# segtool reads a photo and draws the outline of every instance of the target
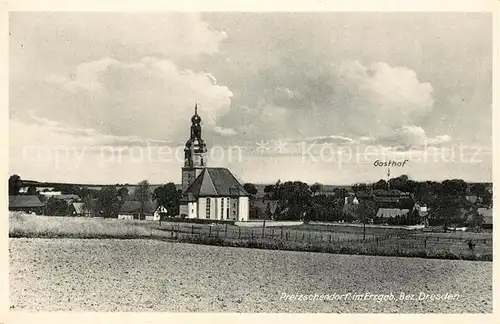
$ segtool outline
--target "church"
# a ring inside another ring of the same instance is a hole
[[[195,113],[191,119],[190,137],[185,145],[184,152],[184,165],[182,168],[182,196],[180,204],[180,213],[181,217],[193,219],[206,219],[232,221],[248,221],[249,215],[249,195],[235,177],[227,168],[207,167],[207,159],[206,157],[207,149],[205,141],[201,138],[201,119],[197,111],[197,105],[195,105]]]

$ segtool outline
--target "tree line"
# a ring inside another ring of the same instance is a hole
[[[146,203],[155,201],[159,205],[165,207],[167,211],[162,217],[177,216],[179,213],[179,206],[181,195],[181,191],[176,188],[175,184],[171,182],[153,189],[147,180],[144,180],[135,185],[131,193],[128,186],[107,185],[97,189],[69,184],[54,184],[52,191],[60,192],[65,195],[76,194],[84,206],[84,213],[93,217],[117,218],[122,205],[127,201],[131,200],[140,202],[139,216],[145,215]],[[46,196],[37,192],[35,185],[30,185],[25,195],[37,195],[41,201],[45,203],[44,214],[56,216],[66,216],[71,214],[72,210],[71,204],[64,200]],[[23,186],[23,181],[19,175],[13,174],[9,179],[9,195],[21,195],[20,191]]]
[[[372,184],[361,183],[350,186],[355,196],[359,198],[359,205],[345,206],[345,198],[349,196],[347,190],[343,188],[333,188],[333,194],[326,195],[321,184],[315,183],[311,185],[298,181],[279,182],[264,187],[263,201],[272,200],[277,201],[277,208],[273,215],[269,215],[269,202],[264,213],[255,206],[256,192],[254,184],[245,184],[245,189],[250,188],[251,216],[256,214],[260,218],[273,218],[277,220],[330,221],[385,223],[391,225],[413,225],[422,223],[425,219],[432,225],[476,226],[481,224],[483,218],[476,212],[479,206],[490,207],[492,203],[492,194],[485,183],[467,184],[464,180],[458,179],[445,180],[441,182],[431,181],[420,182],[412,180],[405,174],[387,181],[382,179]],[[409,209],[406,214],[388,218],[377,217],[377,212],[380,207],[404,209]],[[386,202],[373,199],[377,195],[399,196],[400,191],[408,195],[401,195],[397,202]],[[414,207],[415,203],[427,207],[429,211],[428,216],[424,218]],[[474,195],[482,202],[478,204],[466,200],[466,195]]]

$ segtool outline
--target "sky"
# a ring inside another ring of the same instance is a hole
[[[87,183],[135,183],[145,179],[153,183],[180,182],[183,162],[183,146],[189,136],[190,119],[196,102],[202,121],[202,136],[208,144],[208,166],[228,167],[241,182],[267,183],[291,180],[339,185],[366,182],[406,174],[416,180],[438,180],[460,178],[469,181],[492,181],[492,17],[490,13],[365,13],[358,12],[300,13],[165,13],[11,12],[9,19],[9,172],[30,180]],[[387,167],[378,162],[405,161],[404,165]]]

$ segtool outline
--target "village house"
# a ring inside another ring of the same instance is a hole
[[[17,195],[13,196],[9,196],[9,211],[20,211],[28,213],[42,214],[44,205],[36,195]]]
[[[376,217],[379,218],[385,219],[394,218],[398,216],[404,216],[408,214],[409,213],[409,209],[391,208],[379,208],[377,211]]]
[[[477,212],[481,215],[483,216],[483,217],[484,223],[483,221],[482,227],[486,229],[492,229],[493,227],[493,212],[492,208],[486,208],[480,207],[482,208],[478,208]]]
[[[145,201],[142,211],[142,216],[141,213],[141,201],[136,201],[130,200],[124,202],[121,206],[118,215],[118,219],[125,219],[148,220],[160,220],[161,214],[168,212],[163,206],[159,206],[156,202],[150,201]]]
[[[83,202],[73,202],[70,207],[70,214],[73,216],[90,217],[91,215],[91,208],[87,208]]]
[[[195,106],[195,113],[191,119],[190,137],[186,143],[184,151],[185,155],[184,167],[182,167],[182,196],[180,206],[180,211],[181,217],[200,219],[224,220],[239,221],[248,221],[249,215],[249,195],[243,187],[229,170],[225,168],[206,167],[206,154],[207,150],[205,142],[201,136],[201,119],[197,112],[197,106]]]

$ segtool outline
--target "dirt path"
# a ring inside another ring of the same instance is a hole
[[[412,313],[441,312],[465,313],[492,312],[492,262],[480,262],[340,255],[300,252],[273,251],[195,245],[145,240],[18,239],[10,239],[10,278],[11,310],[76,311],[175,311],[256,312],[390,312]],[[395,301],[360,300],[328,300],[347,293],[356,294],[394,294]],[[417,299],[422,294],[459,294],[455,300],[399,300],[401,294],[414,294]],[[316,300],[283,300],[292,296],[318,294]]]

